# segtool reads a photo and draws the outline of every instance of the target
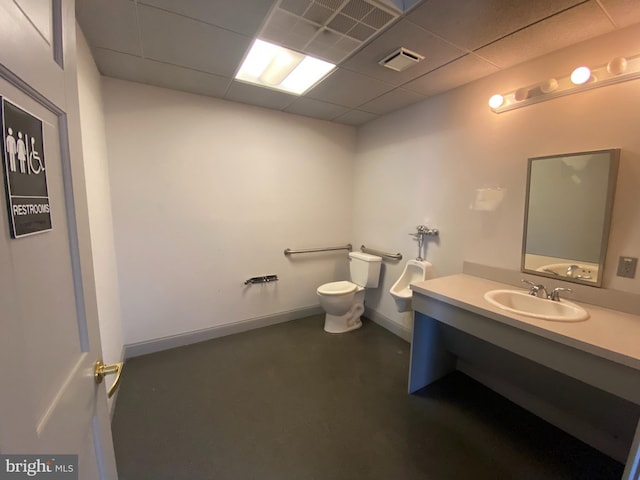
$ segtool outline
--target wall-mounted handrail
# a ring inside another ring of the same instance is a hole
[[[361,245],[360,249],[362,252],[371,254],[379,256],[386,258],[397,260],[402,260],[402,254],[400,253],[393,254],[380,251],[368,248],[364,245]]]
[[[329,247],[324,247],[303,249],[293,250],[288,248],[284,250],[284,255],[288,256],[293,254],[308,253],[329,251],[340,250],[345,250],[352,251],[352,244],[348,244],[343,246]]]

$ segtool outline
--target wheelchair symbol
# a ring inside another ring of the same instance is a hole
[[[39,155],[35,147],[35,138],[31,136],[31,148],[29,154],[28,167],[29,165],[29,173],[39,174],[40,172],[45,170],[42,160]],[[34,165],[34,161],[37,161],[37,169]]]

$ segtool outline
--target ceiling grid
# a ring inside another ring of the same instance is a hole
[[[484,0],[480,2],[460,0],[234,0],[76,0],[77,19],[88,41],[100,72],[107,76],[250,104],[352,125],[359,125],[383,115],[506,68],[582,41],[640,23],[640,9],[635,1],[625,0]],[[301,97],[245,84],[233,79],[254,38],[261,38],[337,64],[335,71]],[[378,62],[401,47],[423,56],[424,60],[401,72],[382,67]],[[407,11],[398,11],[396,4],[411,5]]]
[[[280,0],[271,14],[258,36],[262,39],[321,59],[332,63],[338,64],[362,46],[365,42],[384,29],[399,16],[364,0]]]

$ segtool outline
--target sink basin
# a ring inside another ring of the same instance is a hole
[[[536,271],[543,272],[558,276],[586,280],[595,282],[598,275],[598,266],[590,264],[586,265],[571,263],[557,263],[553,264],[548,264],[537,268]],[[568,276],[568,268],[575,265],[576,267]]]
[[[581,321],[586,319],[590,316],[587,311],[578,305],[565,300],[555,301],[535,297],[523,291],[511,290],[493,290],[485,293],[484,298],[493,305],[504,310],[518,314],[553,321]]]

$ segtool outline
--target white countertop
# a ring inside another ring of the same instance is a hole
[[[521,290],[512,286],[465,274],[458,274],[415,283],[411,287],[414,292],[472,312],[497,321],[593,354],[640,371],[640,316],[629,314],[587,304],[571,301],[580,305],[588,311],[589,317],[586,321],[574,322],[550,321],[508,312],[492,305],[483,298],[487,291],[499,289]]]

